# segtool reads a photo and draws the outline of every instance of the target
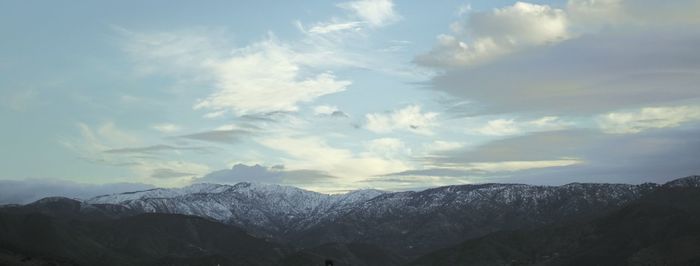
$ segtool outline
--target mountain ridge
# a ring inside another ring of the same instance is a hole
[[[27,232],[45,232],[51,241],[69,241],[77,247],[98,248],[95,252],[108,252],[110,245],[118,248],[115,258],[127,262],[154,262],[177,265],[220,262],[224,265],[235,264],[231,251],[210,246],[203,251],[191,246],[209,245],[197,236],[202,233],[216,235],[208,227],[219,228],[233,234],[244,243],[265,248],[273,259],[266,263],[278,262],[284,265],[303,265],[323,263],[324,258],[332,258],[340,265],[402,265],[419,258],[416,262],[424,264],[443,256],[448,261],[461,258],[449,254],[471,251],[456,247],[464,243],[476,248],[510,244],[499,242],[513,239],[515,245],[541,239],[529,232],[565,233],[554,241],[574,235],[584,235],[587,231],[569,230],[571,224],[590,227],[587,221],[596,221],[612,214],[625,218],[625,207],[648,204],[650,196],[664,190],[698,190],[700,179],[696,175],[661,184],[647,183],[635,185],[625,184],[575,183],[558,186],[543,186],[493,183],[445,186],[416,191],[390,192],[371,190],[359,190],[344,194],[329,195],[286,186],[243,183],[234,185],[200,184],[178,189],[156,189],[100,196],[84,201],[58,197],[47,198],[25,205],[4,206],[0,208],[0,225],[22,228]],[[6,232],[0,229],[0,236],[20,245],[6,251],[0,245],[0,260],[17,258],[17,254],[27,254],[40,261],[45,254],[48,261],[60,261],[64,258],[87,259],[81,262],[92,262],[96,257],[61,248],[59,253],[50,253],[54,246],[35,251],[16,235],[17,228]],[[511,257],[519,261],[534,261],[529,257],[521,257],[531,249],[513,245],[519,253],[488,254],[483,258],[487,266]],[[157,225],[168,219],[175,219],[170,225],[178,237],[174,239]],[[122,233],[140,244],[134,248],[114,239]],[[674,205],[695,210],[694,203],[682,202],[683,197],[676,197]],[[185,254],[165,252],[164,246],[175,245]],[[640,252],[635,258],[654,257],[655,250]],[[681,239],[668,245],[694,244]],[[547,247],[548,253],[550,257],[560,246]],[[129,228],[141,230],[146,236],[130,233]],[[663,208],[650,208],[652,216],[660,213]],[[254,265],[254,257],[239,257]],[[641,218],[663,221],[658,215]],[[148,261],[134,261],[143,255]],[[525,232],[512,237],[509,232]],[[22,221],[27,219],[34,221],[25,225]],[[90,242],[84,242],[81,237],[87,237]],[[184,230],[191,234],[179,234]]]
[[[84,201],[90,204],[108,204],[122,206],[136,212],[176,213],[198,216],[241,227],[255,236],[304,247],[312,247],[327,243],[365,243],[375,245],[380,244],[396,251],[404,250],[406,256],[417,256],[437,247],[445,247],[463,240],[482,236],[495,231],[534,227],[616,209],[663,185],[652,183],[637,184],[573,183],[557,186],[491,183],[442,186],[418,191],[389,192],[369,189],[352,191],[344,194],[325,194],[289,186],[243,182],[232,185],[204,183],[177,189],[155,189],[138,192],[100,196]],[[694,184],[692,177],[688,184]],[[453,231],[447,235],[448,228]]]

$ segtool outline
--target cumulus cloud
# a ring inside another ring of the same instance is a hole
[[[529,47],[547,44],[562,41],[569,37],[567,16],[564,11],[545,5],[540,5],[521,2],[514,3],[514,5],[502,8],[497,8],[487,12],[473,12],[463,21],[457,22],[452,25],[452,34],[445,34],[438,36],[438,43],[431,51],[416,58],[416,62],[422,65],[440,67],[448,67],[480,64],[509,53]]]
[[[698,100],[700,92],[694,85],[699,83],[700,58],[694,48],[700,39],[698,33],[700,2],[693,0],[683,0],[660,4],[657,0],[571,0],[561,9],[519,2],[511,6],[483,12],[473,11],[452,26],[452,34],[440,36],[437,44],[431,52],[416,58],[416,62],[435,67],[449,67],[446,71],[432,79],[432,88],[469,103],[467,112],[460,109],[459,115],[518,113],[566,115],[593,115],[644,106],[683,104],[678,102]],[[507,121],[494,121],[494,127],[514,131]]]
[[[388,113],[374,113],[366,114],[366,128],[371,131],[377,133],[389,133],[395,131],[409,131],[417,134],[428,135],[433,134],[432,129],[436,124],[436,119],[439,113],[433,112],[422,112],[420,105],[411,105]]]
[[[455,69],[433,79],[431,88],[459,99],[468,100],[479,105],[470,114],[526,113],[537,114],[567,115],[596,114],[641,106],[669,104],[679,101],[698,99],[700,92],[694,84],[700,83],[700,56],[694,48],[700,39],[696,30],[643,30],[639,31],[615,31],[587,35],[551,46],[533,49],[528,52],[509,56],[484,66],[465,69]]]
[[[613,112],[603,115],[598,118],[599,125],[604,132],[614,134],[626,134],[639,133],[646,130],[675,127],[679,126],[683,123],[700,120],[700,106],[679,106],[675,107],[647,107],[636,111],[624,112]]]
[[[700,2],[693,0],[683,0],[660,4],[652,0],[569,0],[564,9],[557,9],[549,6],[518,2],[513,5],[484,12],[477,12],[460,8],[460,14],[468,15],[450,26],[453,33],[439,35],[437,43],[431,51],[417,57],[415,61],[420,64],[433,67],[453,67],[478,65],[508,54],[531,47],[555,43],[582,35],[594,33],[607,28],[618,29],[630,28],[634,30],[646,27],[662,27],[698,24],[700,20],[696,14],[700,7]]]
[[[337,80],[334,74],[330,72],[323,72],[308,77],[302,76],[301,72],[302,63],[300,59],[303,55],[271,39],[236,51],[231,57],[218,62],[214,62],[210,64],[216,79],[217,92],[198,102],[193,108],[197,109],[208,109],[216,111],[231,110],[237,115],[266,112],[281,111],[298,111],[297,104],[310,101],[324,95],[343,91],[352,82],[345,80]]]
[[[47,179],[28,179],[26,180],[0,180],[0,204],[25,204],[47,197],[58,196],[81,199],[86,199],[101,195],[126,192],[145,190],[153,188],[153,185],[134,183],[87,184],[65,180]]]

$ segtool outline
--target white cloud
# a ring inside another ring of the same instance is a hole
[[[342,91],[352,82],[338,79],[330,72],[323,72],[307,77],[301,74],[301,63],[299,59],[304,56],[281,44],[274,39],[270,39],[236,51],[232,56],[221,61],[209,63],[216,80],[217,91],[195,105],[195,109],[230,110],[239,115],[254,113],[281,111],[294,111],[298,109],[297,104],[311,101],[318,97]]]
[[[377,133],[389,133],[398,130],[410,131],[417,134],[428,135],[433,134],[432,129],[435,126],[438,113],[432,112],[422,112],[420,105],[411,105],[404,108],[397,110],[385,114],[379,113],[366,114],[366,128],[371,131]]]
[[[502,8],[497,8],[487,12],[476,12],[466,8],[460,7],[459,15],[467,14],[465,18],[451,25],[452,33],[439,35],[436,46],[427,53],[416,57],[416,63],[433,67],[448,67],[471,66],[494,60],[496,58],[530,47],[555,43],[587,33],[598,32],[604,28],[640,27],[678,25],[691,25],[700,23],[700,16],[696,15],[700,7],[700,0],[682,0],[660,3],[654,0],[569,0],[563,10],[548,6],[521,2]]]
[[[172,133],[177,132],[181,130],[181,127],[175,124],[169,123],[159,123],[161,124],[156,124],[152,126],[153,129],[158,131],[162,133]]]
[[[485,125],[474,130],[476,132],[480,134],[494,136],[503,136],[520,134],[526,132],[539,131],[560,130],[571,126],[571,123],[566,122],[555,116],[546,116],[538,119],[523,121],[517,121],[514,119],[496,119],[488,121]]]
[[[454,23],[452,27],[452,34],[448,35],[444,34],[439,36],[437,45],[428,53],[417,57],[416,62],[424,65],[442,67],[473,65],[489,61],[500,56],[525,48],[557,42],[569,38],[567,14],[562,10],[545,5],[530,4],[522,2],[518,2],[511,6],[493,9],[489,12],[472,12],[465,21]]]
[[[352,21],[348,22],[337,22],[321,23],[316,25],[312,27],[308,30],[309,33],[320,34],[325,34],[348,30],[357,31],[361,30],[363,23],[358,21]]]
[[[356,16],[373,26],[382,26],[394,22],[400,19],[400,17],[394,10],[394,5],[392,0],[361,0],[349,2],[339,4],[340,7],[351,10],[355,13]]]
[[[700,106],[679,106],[677,107],[647,107],[636,111],[624,112],[613,112],[603,115],[598,118],[599,125],[602,131],[613,134],[630,134],[639,133],[643,131],[653,129],[677,127],[684,123],[700,120]]]
[[[480,128],[476,129],[476,132],[486,135],[494,135],[498,136],[505,135],[511,135],[520,133],[521,129],[517,126],[515,121],[512,119],[498,119],[494,120],[488,121],[486,125]]]
[[[352,82],[338,79],[332,72],[317,68],[326,63],[312,58],[318,58],[323,51],[302,49],[284,44],[271,35],[265,40],[231,51],[224,34],[216,31],[202,30],[190,32],[142,34],[120,30],[129,38],[126,50],[135,55],[141,63],[141,72],[148,73],[161,71],[189,79],[199,85],[212,88],[214,92],[196,102],[193,108],[208,110],[205,118],[217,118],[228,112],[238,115],[283,111],[296,111],[300,103],[309,102],[321,96],[345,90]]]
[[[335,106],[321,105],[314,107],[314,114],[319,115],[331,115],[335,112],[339,111],[339,109]]]
[[[381,140],[368,145],[378,150],[355,153],[350,150],[332,147],[322,138],[305,136],[298,137],[278,136],[260,140],[261,144],[269,148],[283,152],[289,156],[282,161],[286,169],[293,170],[312,169],[329,173],[339,178],[336,182],[332,182],[333,187],[311,187],[307,185],[303,187],[319,191],[330,191],[342,189],[356,189],[359,185],[353,182],[386,173],[403,171],[409,169],[408,165],[400,159],[384,157],[385,152],[402,146],[394,140]]]

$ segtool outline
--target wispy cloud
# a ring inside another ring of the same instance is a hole
[[[428,135],[433,134],[432,129],[437,123],[436,119],[439,113],[434,112],[423,112],[421,106],[417,105],[412,105],[387,113],[374,113],[366,115],[366,128],[372,132],[381,133],[388,133],[396,130],[401,131],[407,131],[419,134]]]
[[[555,116],[547,116],[536,119],[521,121],[513,119],[507,119],[501,118],[487,121],[486,124],[478,128],[471,130],[474,132],[485,135],[494,136],[502,136],[522,134],[527,132],[559,130],[565,129],[572,126],[572,122],[566,122]]]
[[[366,22],[375,27],[382,26],[396,21],[402,18],[394,11],[394,5],[392,0],[359,0],[339,4],[340,7],[353,11],[356,16],[363,21]]]
[[[243,138],[251,135],[253,133],[249,130],[245,129],[233,128],[235,129],[219,129],[183,135],[179,136],[181,138],[210,142],[228,144],[239,142]]]
[[[196,147],[174,146],[162,144],[158,144],[160,145],[155,145],[139,147],[122,148],[110,149],[104,151],[104,153],[117,154],[145,154],[156,153],[166,151],[191,151],[206,152],[208,148],[202,147]]]
[[[181,130],[181,127],[178,125],[170,123],[162,123],[160,124],[156,124],[152,126],[153,129],[163,133],[173,133],[177,132]]]
[[[131,178],[135,181],[170,186],[188,184],[194,176],[200,176],[209,172],[209,167],[201,163],[185,161],[179,158],[174,159],[171,155],[177,155],[181,152],[195,152],[199,153],[208,152],[209,148],[186,146],[175,146],[163,144],[147,146],[138,134],[118,128],[115,123],[108,122],[95,127],[84,124],[78,124],[81,138],[68,139],[61,141],[63,145],[77,153],[79,157],[95,163],[126,168],[133,174]],[[174,175],[174,173],[188,173],[188,175]],[[163,152],[172,152],[167,155]]]
[[[639,133],[646,130],[655,129],[670,128],[679,126],[684,123],[700,120],[700,106],[672,106],[670,107],[647,107],[635,111],[623,112],[613,112],[602,115],[598,118],[599,125],[604,132],[615,134],[628,134]]]

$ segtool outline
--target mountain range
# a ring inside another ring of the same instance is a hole
[[[419,191],[395,192],[360,190],[333,196],[287,186],[244,183],[232,185],[198,184],[176,189],[156,189],[100,196],[82,201],[64,198],[48,198],[26,205],[7,205],[0,209],[0,264],[35,265],[50,263],[61,265],[91,265],[96,263],[118,265],[320,265],[328,258],[340,265],[573,265],[666,265],[698,262],[700,255],[700,219],[700,176],[691,176],[662,184],[588,184],[576,183],[559,186],[538,186],[518,184],[489,184],[446,186]]]

